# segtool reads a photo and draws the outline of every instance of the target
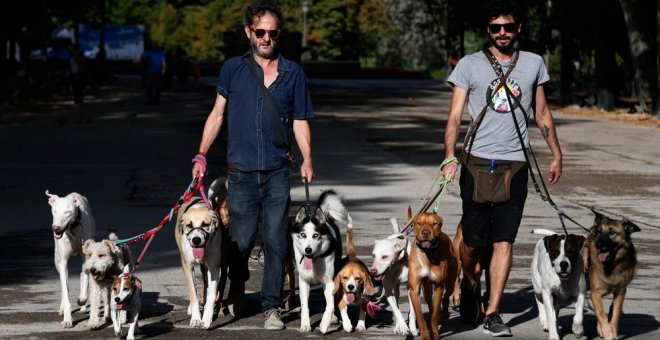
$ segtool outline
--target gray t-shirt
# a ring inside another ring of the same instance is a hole
[[[475,120],[488,100],[489,106],[476,133],[471,153],[476,156],[489,159],[512,160],[525,161],[504,88],[500,89],[494,96],[492,92],[499,82],[499,78],[491,66],[490,60],[483,52],[479,51],[461,59],[447,81],[452,85],[468,91],[468,111]],[[549,80],[548,72],[541,56],[528,52],[521,51],[517,64],[508,79],[507,85],[517,99],[513,104],[517,119],[526,147],[530,145],[524,116],[521,110],[516,110],[519,101],[528,114],[532,114],[532,104],[536,86],[543,84]],[[510,63],[502,63],[502,69],[505,74],[508,70]],[[468,145],[465,150],[470,150]]]

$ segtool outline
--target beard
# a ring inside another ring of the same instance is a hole
[[[516,36],[515,35],[511,37],[509,36],[499,37],[493,38],[493,36],[489,34],[489,38],[492,44],[499,52],[504,53],[510,52],[514,48],[514,44],[516,40]]]
[[[270,45],[267,50],[263,50],[259,48],[259,43],[258,39],[250,39],[250,42],[253,53],[258,56],[265,59],[274,59],[277,57],[278,53],[277,43],[272,38],[270,41]]]

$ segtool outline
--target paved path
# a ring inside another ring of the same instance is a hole
[[[98,238],[104,237],[106,227],[117,227],[122,237],[134,235],[156,225],[189,183],[190,161],[196,150],[204,119],[212,105],[213,91],[212,79],[198,86],[181,87],[164,94],[161,107],[142,106],[142,92],[136,79],[122,78],[76,111],[56,103],[54,111],[37,107],[29,113],[5,113],[0,116],[0,205],[4,216],[0,236],[0,338],[114,338],[111,327],[89,332],[86,327],[87,315],[74,311],[74,328],[62,331],[58,314],[59,285],[52,259],[53,244],[49,226],[50,215],[44,190],[63,195],[75,190],[89,197],[97,222]],[[388,217],[396,217],[404,223],[407,206],[416,207],[427,194],[443,157],[442,141],[450,94],[442,81],[316,80],[310,81],[317,117],[312,123],[315,171],[317,176],[310,189],[313,198],[326,188],[334,188],[345,197],[355,221],[358,252],[368,264],[373,240],[389,234]],[[660,337],[659,259],[660,217],[660,133],[655,129],[556,114],[559,135],[565,156],[563,179],[550,189],[558,205],[585,226],[590,226],[594,217],[584,206],[593,205],[612,214],[623,214],[635,220],[643,231],[633,235],[640,263],[638,275],[629,288],[619,333],[621,338],[656,339]],[[145,289],[141,318],[142,336],[169,339],[228,336],[243,339],[301,337],[297,312],[284,314],[287,330],[274,333],[261,330],[263,319],[259,314],[241,320],[217,319],[209,331],[190,328],[184,284],[170,224],[155,240],[139,270]],[[538,237],[528,233],[539,226],[559,230],[560,226],[554,211],[531,191],[514,252],[514,261],[501,312],[517,338],[547,339],[538,325],[529,272],[533,246]],[[369,322],[365,334],[330,333],[327,338],[400,338],[392,335],[391,314],[388,309]],[[452,183],[438,211],[445,219],[444,231],[453,236],[460,214],[457,183]],[[485,337],[479,327],[461,325],[454,309],[448,326],[440,331],[443,336],[459,339]],[[222,174],[225,155],[218,143],[209,155],[211,178]],[[543,168],[547,163],[548,152],[537,130],[532,130],[532,141]],[[564,308],[559,317],[564,339],[573,339],[570,329],[572,308]],[[312,324],[317,327],[323,302],[319,290],[313,291]],[[253,260],[248,290],[260,290],[261,266]],[[586,337],[597,337],[593,311],[588,303],[585,318]],[[77,259],[70,266],[71,298],[78,296]],[[295,181],[292,197],[295,203],[304,200],[304,187]],[[571,232],[582,233],[578,226],[567,224]],[[137,255],[143,244],[138,244],[131,249]],[[250,294],[251,301],[258,305],[257,294]],[[407,303],[402,303],[402,310],[408,311]],[[319,336],[318,330],[308,336]]]

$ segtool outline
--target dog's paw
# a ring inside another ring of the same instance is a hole
[[[62,329],[63,328],[72,328],[73,326],[72,320],[70,319],[66,319],[61,322]]]
[[[404,324],[398,323],[394,326],[393,333],[401,335],[410,335],[410,331],[405,323]]]
[[[309,323],[305,324],[306,323],[301,323],[300,330],[300,332],[311,332],[312,329],[310,324]]]
[[[358,332],[362,332],[366,331],[366,327],[364,322],[360,321],[359,321],[355,329]]]
[[[339,319],[334,313],[331,318],[330,324],[333,325],[338,325],[339,323]]]
[[[208,329],[211,327],[212,322],[211,320],[207,321],[208,320],[204,320],[203,322],[202,320],[201,328]]]
[[[410,334],[413,336],[418,336],[420,334],[418,329],[415,327],[410,327]]]
[[[100,318],[98,317],[90,317],[90,318],[88,321],[87,326],[91,329],[97,329],[101,327],[102,323]]]
[[[581,337],[583,334],[583,325],[581,324],[573,324],[572,327],[572,331],[575,337]]]
[[[202,323],[201,319],[195,319],[191,318],[190,323],[190,327],[197,328],[198,328],[202,327]]]
[[[120,329],[119,331],[115,331],[115,335],[118,337],[121,337],[122,335],[122,330]]]
[[[353,331],[353,328],[351,324],[347,323],[342,323],[342,326],[345,332],[350,333]],[[323,333],[325,333],[324,331]]]

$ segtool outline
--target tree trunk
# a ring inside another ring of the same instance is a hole
[[[643,97],[652,98],[653,104],[653,112],[658,114],[658,85],[660,81],[658,73],[660,60],[658,54],[660,39],[657,35],[658,25],[660,25],[660,0],[655,4],[647,0],[619,0],[622,8],[627,27],[634,72],[634,81],[642,91],[636,95],[643,99]]]

